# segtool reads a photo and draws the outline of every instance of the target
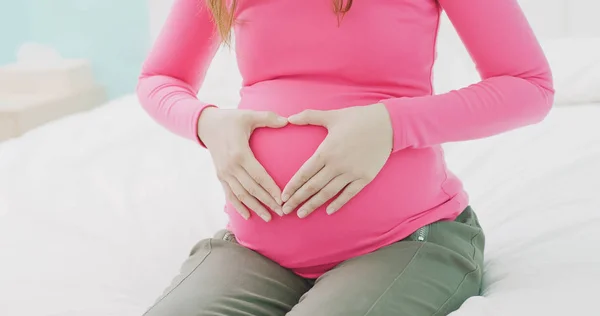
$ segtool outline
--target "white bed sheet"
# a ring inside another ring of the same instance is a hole
[[[23,316],[139,316],[168,283],[195,242],[222,227],[227,222],[222,209],[223,199],[207,153],[190,142],[167,133],[144,114],[133,96],[127,96],[94,111],[73,116],[35,130],[21,138],[0,145],[0,315]],[[464,181],[487,234],[487,240],[484,296],[470,299],[455,315],[561,315],[578,312],[588,314],[596,308],[596,283],[600,275],[600,105],[555,108],[545,123],[485,140],[448,145],[446,151],[450,166]]]

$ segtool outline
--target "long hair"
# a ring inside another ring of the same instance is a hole
[[[223,42],[230,45],[231,30],[235,21],[235,12],[238,0],[231,0],[231,5],[228,7],[225,0],[201,0],[206,2],[209,9],[217,26],[218,32]],[[333,10],[338,16],[338,24],[341,17],[350,10],[353,0],[333,0]]]

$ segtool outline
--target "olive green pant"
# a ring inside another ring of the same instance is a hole
[[[365,316],[415,316],[446,315],[455,310],[468,298],[479,294],[482,277],[482,265],[485,237],[472,209],[468,207],[455,221],[441,221],[423,227],[405,239],[371,253],[345,261],[316,280],[304,279],[255,252],[236,244],[234,235],[224,230],[214,238],[201,241],[193,249],[189,258],[184,264],[179,275],[165,292],[144,315],[149,316]]]

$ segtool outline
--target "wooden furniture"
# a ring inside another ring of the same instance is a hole
[[[107,97],[104,88],[95,83],[89,62],[85,60],[61,60],[51,65],[19,64],[17,63],[0,67],[0,141],[13,137],[17,137],[34,128],[67,115],[87,110],[106,102]]]

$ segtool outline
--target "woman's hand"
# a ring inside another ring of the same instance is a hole
[[[240,215],[246,219],[250,217],[249,208],[267,222],[271,220],[271,214],[261,203],[269,207],[279,215],[283,215],[281,208],[281,193],[280,189],[261,164],[255,158],[249,146],[249,139],[254,129],[262,127],[275,128],[280,128],[288,124],[287,119],[272,112],[265,112],[208,108],[202,112],[198,124],[198,135],[210,152],[219,178],[229,202],[231,202]]]
[[[328,135],[316,151],[292,178],[283,191],[284,213],[289,214],[302,203],[307,200],[298,211],[297,215],[301,218],[305,217],[313,211],[341,192],[339,196],[328,205],[326,212],[331,214],[338,210],[375,178],[386,162],[392,150],[392,127],[388,112],[383,103],[367,106],[353,107],[329,111],[308,110],[287,118],[289,122],[296,125],[319,125],[328,129]]]

